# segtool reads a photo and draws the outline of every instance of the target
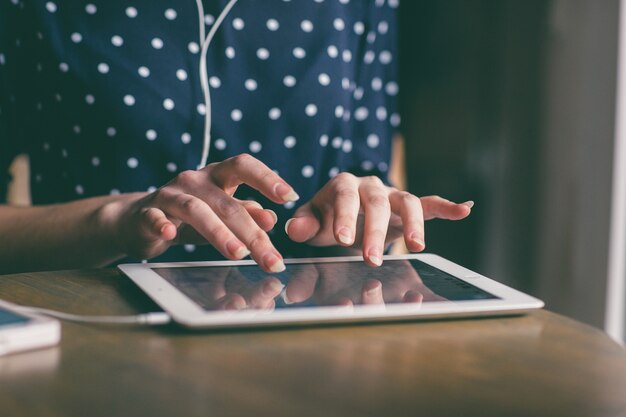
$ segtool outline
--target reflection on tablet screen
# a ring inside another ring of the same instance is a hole
[[[309,264],[288,264],[286,271],[276,274],[267,274],[256,265],[236,266],[157,268],[153,270],[195,302],[207,310],[273,309],[278,308],[378,304],[439,302],[493,299],[499,298],[419,260],[387,260],[380,268],[371,268],[360,262],[337,262]]]

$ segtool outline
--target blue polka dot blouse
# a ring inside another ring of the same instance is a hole
[[[154,190],[182,170],[195,169],[201,160],[205,107],[199,74],[200,44],[197,7],[194,0],[94,0],[88,1],[0,0],[0,195],[5,196],[9,162],[19,153],[29,154],[31,166],[31,191],[34,204],[50,204],[101,195]],[[305,203],[329,180],[343,170],[359,175],[377,175],[386,181],[393,131],[401,121],[396,109],[396,14],[399,0],[239,0],[221,25],[208,51],[207,65],[212,101],[212,139],[208,162],[218,161],[245,152],[256,156],[292,184]],[[277,212],[280,220],[271,237],[285,256],[308,255],[302,246],[288,241],[281,227],[297,207],[292,204],[277,207],[242,185],[236,197],[253,198]],[[159,259],[187,260],[217,258],[212,248],[187,245],[170,251]],[[204,0],[205,27],[208,32],[228,0]]]

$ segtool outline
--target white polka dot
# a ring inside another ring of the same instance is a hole
[[[364,28],[365,30],[364,24],[361,22],[356,22],[353,27],[355,34],[360,35],[362,35],[364,32]]]
[[[380,63],[385,65],[388,64],[392,61],[392,55],[390,51],[384,50],[385,51],[381,51],[379,55],[379,59]]]
[[[347,153],[351,152],[352,148],[352,141],[349,139],[345,139],[343,143],[342,144],[342,148],[343,152]]]
[[[83,186],[79,185],[76,185],[75,190],[76,194],[80,195],[84,194],[84,190]]]
[[[370,64],[374,62],[375,58],[375,54],[372,50],[368,50],[364,55],[363,60],[365,64]]]
[[[341,18],[337,18],[333,21],[333,25],[336,30],[340,31],[344,29],[345,27],[345,23]]]
[[[382,172],[386,172],[388,169],[388,164],[385,162],[381,162],[377,165],[378,167],[378,169]]]
[[[188,49],[192,54],[196,54],[198,53],[200,49],[198,43],[192,41],[188,43]]]
[[[116,134],[117,133],[115,128],[114,127],[110,127],[106,129],[107,136],[112,137],[114,137]]]
[[[231,111],[231,119],[236,122],[241,120],[243,115],[242,114],[241,110],[237,109],[235,109]]]
[[[283,82],[285,86],[290,87],[291,87],[295,86],[296,82],[296,78],[290,75],[288,75],[283,78]]]
[[[377,27],[379,33],[384,34],[385,34],[388,32],[389,26],[387,22],[385,21],[380,21]]]
[[[268,19],[266,23],[267,28],[272,31],[275,31],[279,29],[279,22],[275,19]]]
[[[167,163],[166,166],[167,171],[168,171],[172,173],[176,172],[177,168],[177,165],[175,163],[171,162]]]
[[[332,45],[330,45],[327,49],[327,51],[328,55],[332,58],[336,58],[338,55],[338,50],[336,46]]]
[[[266,60],[268,59],[270,55],[269,51],[265,48],[259,48],[256,53],[258,58],[262,60]]]
[[[356,100],[360,100],[363,98],[364,92],[363,88],[359,87],[357,88],[355,88],[353,95],[354,99]]]
[[[176,76],[180,81],[184,81],[187,79],[188,75],[186,71],[182,69],[178,69],[176,72]]]
[[[123,45],[124,41],[122,37],[118,35],[115,35],[111,37],[111,42],[114,46],[119,47]]]
[[[126,15],[130,18],[135,18],[138,14],[137,9],[134,7],[130,7],[126,8]]]
[[[61,94],[57,93],[55,95],[55,100],[60,102],[61,100],[62,102],[62,98]]]
[[[205,104],[201,103],[196,106],[197,112],[201,115],[205,115],[206,111],[206,107]]]
[[[395,113],[390,116],[390,123],[393,127],[397,127],[400,125],[401,121],[401,119],[399,115]]]
[[[257,153],[261,151],[262,147],[261,143],[257,141],[251,141],[249,145],[249,150],[253,153]]]
[[[325,73],[321,73],[320,75],[319,73],[318,79],[319,83],[324,86],[328,86],[329,85],[331,80],[330,79],[329,75]]]
[[[316,115],[318,111],[318,109],[316,105],[314,104],[308,104],[305,108],[305,112],[307,116],[312,117]]]
[[[338,175],[339,171],[340,170],[336,167],[334,167],[330,169],[328,174],[330,178],[332,178]]]
[[[319,137],[321,138],[319,140],[320,146],[325,147],[327,146],[329,140],[329,136],[325,134]]]
[[[2,53],[0,53],[0,65],[5,65],[6,62],[6,58],[4,54]]]
[[[252,79],[247,79],[244,84],[246,89],[250,91],[254,91],[256,90],[258,86],[256,81]]]
[[[73,130],[75,134],[80,134],[81,132],[81,127],[79,125],[75,125],[74,127],[73,125]]]
[[[100,165],[100,159],[97,157],[92,157],[91,162],[92,166],[96,167]]]
[[[50,1],[46,3],[46,9],[51,13],[53,13],[57,11],[57,5],[53,2]]]
[[[112,189],[109,194],[112,195],[119,195],[120,193],[121,192],[117,189]]]
[[[373,148],[375,148],[379,146],[379,144],[380,140],[378,135],[374,134],[369,134],[366,140],[368,147]]]
[[[164,44],[163,43],[162,39],[156,37],[151,40],[151,44],[154,49],[162,49]]]
[[[170,8],[166,9],[164,14],[167,20],[175,20],[177,16],[177,12],[173,9]]]
[[[63,62],[62,61],[59,65],[59,70],[62,72],[67,72],[69,71],[69,67],[67,63]]]
[[[91,3],[86,5],[85,9],[87,13],[92,15],[96,13],[97,12],[97,8],[93,3],[92,5]]]
[[[387,116],[387,110],[386,108],[381,106],[376,109],[376,116],[379,121],[383,121],[386,120]]]
[[[296,138],[292,136],[289,136],[284,139],[284,146],[289,149],[293,148],[296,144]]]
[[[343,106],[339,105],[335,107],[335,116],[338,118],[342,117],[344,110]]]
[[[295,206],[295,202],[291,201],[288,202],[283,205],[285,209],[289,210],[293,208]]]
[[[343,140],[341,137],[336,137],[332,139],[331,146],[336,149],[338,149],[342,146]]]
[[[312,22],[308,20],[303,20],[300,25],[302,30],[305,32],[309,33],[312,32],[314,27]]]
[[[370,171],[374,168],[374,164],[370,161],[368,160],[366,160],[361,163],[361,168],[366,171]]]
[[[150,71],[147,67],[143,66],[142,66],[138,68],[138,72],[141,77],[145,78],[149,76],[150,75]]]
[[[215,148],[219,150],[223,150],[225,149],[227,145],[225,140],[220,138],[221,139],[217,139],[214,144]]]
[[[128,106],[131,106],[135,104],[135,100],[134,96],[130,95],[125,95],[123,98],[124,103]]]
[[[158,188],[154,186],[150,186],[147,188],[147,192],[152,193],[156,191],[157,189]],[[143,260],[142,263],[144,262]],[[147,262],[146,260],[145,262]]]
[[[355,110],[354,114],[354,118],[358,121],[362,121],[368,118],[369,112],[367,108],[365,107],[359,107]]]
[[[351,51],[346,49],[342,53],[342,57],[343,61],[347,63],[351,61],[352,59],[352,53]]]
[[[342,120],[346,121],[346,122],[350,120],[351,114],[349,110],[345,110],[343,115]]]
[[[82,40],[82,36],[80,33],[76,32],[75,32],[71,34],[71,38],[72,42],[76,43],[80,43]]]
[[[196,246],[192,244],[185,244],[184,246],[184,250],[189,253],[191,253],[195,251],[196,250]]]
[[[389,7],[394,8],[398,8],[399,4],[399,0],[388,0],[388,3]]]
[[[242,30],[245,26],[245,25],[244,21],[240,18],[235,18],[232,23],[233,27],[237,30]]]
[[[165,98],[163,102],[163,107],[167,110],[172,110],[175,106],[175,104],[173,100],[169,98]]]
[[[188,133],[186,132],[181,135],[181,142],[184,144],[189,144],[191,141],[191,135]]]
[[[153,141],[157,138],[157,133],[155,130],[151,129],[150,129],[148,130],[147,130],[145,135],[148,140]]]
[[[233,47],[228,47],[225,49],[225,53],[227,57],[227,58],[231,59],[235,58],[236,53]]]
[[[293,53],[294,57],[299,58],[297,59],[302,59],[306,56],[306,52],[303,48],[299,47],[297,47],[293,49]]]
[[[137,167],[139,163],[137,159],[133,157],[132,157],[127,160],[127,164],[129,168],[133,168],[133,169]]]
[[[219,88],[221,85],[221,81],[218,77],[214,76],[213,76],[209,78],[209,83],[212,88]]]
[[[366,41],[370,44],[374,43],[376,39],[376,32],[372,31],[370,32],[369,32],[367,36]]]
[[[276,120],[280,118],[281,116],[281,110],[278,108],[271,108],[268,113],[268,117],[272,120]]]
[[[311,178],[314,174],[314,169],[312,166],[308,165],[307,165],[303,167],[301,172],[302,172],[303,177],[307,178]]]
[[[386,84],[385,89],[386,93],[391,96],[395,96],[398,94],[399,88],[397,83],[392,81],[391,81]]]
[[[206,25],[211,25],[215,22],[215,18],[214,16],[210,14],[206,14],[204,20]]]
[[[110,69],[108,64],[104,63],[99,63],[97,69],[98,67],[98,71],[103,74],[107,74],[108,73]]]
[[[380,91],[382,88],[383,84],[381,79],[377,77],[376,77],[372,79],[371,86],[374,91]]]
[[[86,103],[90,105],[94,104],[95,100],[95,97],[92,95],[91,94],[87,94],[85,97],[85,99]]]

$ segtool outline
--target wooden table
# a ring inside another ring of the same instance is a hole
[[[544,310],[520,317],[260,331],[214,332],[187,332],[173,325],[156,328],[121,327],[63,324],[62,343],[57,347],[0,358],[0,416],[81,416],[318,416],[570,416],[626,416],[626,351],[598,330]],[[9,275],[0,277],[0,299],[83,314],[131,314],[158,310],[154,304],[114,269]]]

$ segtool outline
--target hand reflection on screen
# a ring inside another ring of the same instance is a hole
[[[367,277],[355,274],[353,269],[350,265],[341,263],[321,264],[305,264],[297,265],[297,270],[288,283],[285,292],[285,302],[289,304],[301,303],[313,298],[318,305],[352,306],[360,304],[367,305],[391,303],[420,303],[424,301],[446,301],[446,299],[435,294],[425,285],[417,272],[408,261],[394,262],[394,268],[391,275],[388,269],[366,269]]]

